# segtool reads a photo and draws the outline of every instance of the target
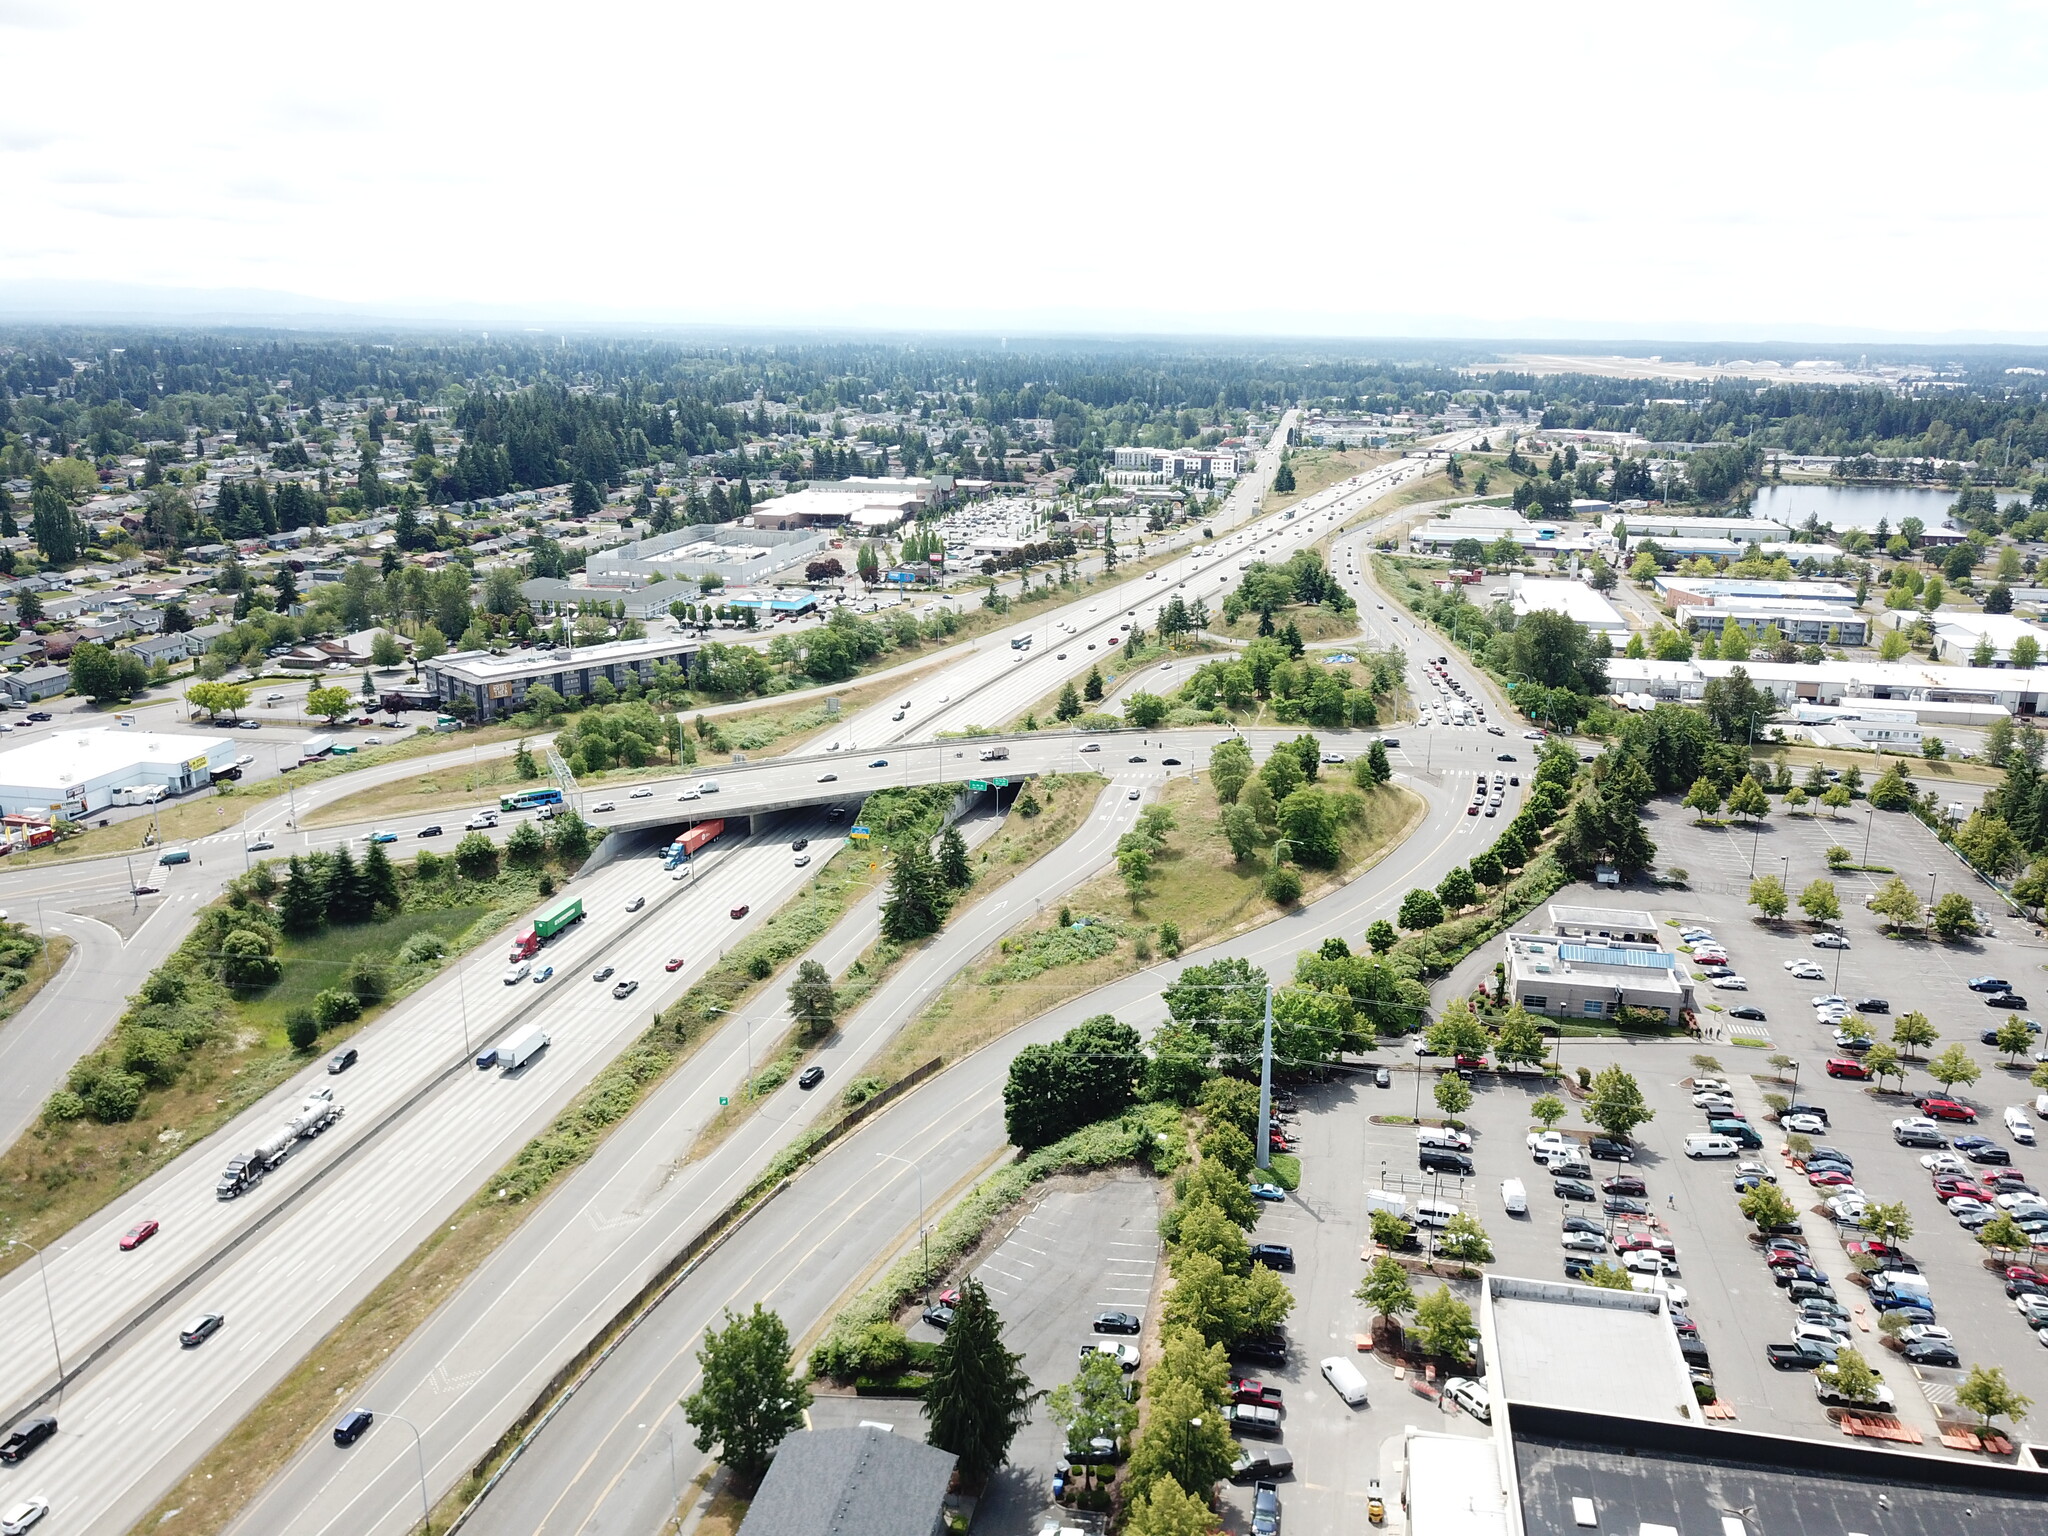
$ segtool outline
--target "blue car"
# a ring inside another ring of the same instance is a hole
[[[373,844],[380,844],[395,843],[398,839],[398,834],[388,830],[379,830],[369,834],[367,841]]]
[[[532,976],[532,981],[536,984],[541,984],[550,980],[555,973],[555,969],[551,964],[543,967]]]
[[[1283,1189],[1268,1183],[1253,1183],[1250,1187],[1251,1194],[1258,1200],[1272,1202],[1284,1202],[1286,1197]]]

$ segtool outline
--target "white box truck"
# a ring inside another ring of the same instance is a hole
[[[550,1038],[538,1025],[530,1025],[501,1041],[496,1048],[497,1064],[508,1072],[519,1070],[550,1043]]]

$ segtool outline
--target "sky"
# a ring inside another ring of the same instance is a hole
[[[0,311],[141,307],[319,311],[534,324],[581,321],[1044,331],[1575,337],[2048,338],[2048,212],[2035,165],[2048,95],[2048,0],[1498,4],[1141,5],[1055,0],[1010,8],[898,1],[750,5],[351,0],[344,6],[0,0]]]

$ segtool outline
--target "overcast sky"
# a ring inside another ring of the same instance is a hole
[[[1422,334],[1888,336],[1915,333],[2048,334],[2048,200],[2040,195],[2048,0],[1936,4],[1794,0],[1676,5],[1149,4],[697,3],[272,3],[0,0],[0,295],[81,283],[288,293],[396,312],[756,323]]]

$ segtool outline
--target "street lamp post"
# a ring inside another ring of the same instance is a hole
[[[419,1487],[422,1504],[422,1529],[426,1536],[431,1536],[431,1518],[424,1464],[423,1444],[418,1427],[408,1419],[394,1413],[383,1413],[379,1410],[367,1408],[362,1410],[376,1416],[388,1417],[406,1426],[414,1434]]]
[[[16,1236],[8,1239],[8,1247],[18,1245],[28,1249],[36,1256],[39,1276],[45,1298],[46,1310],[57,1368],[60,1403],[65,1381],[65,1372],[54,1314],[54,1309],[41,1249]]]
[[[921,1162],[897,1154],[877,1153],[878,1158],[902,1162],[912,1167],[917,1174],[919,1207],[919,1234],[921,1254],[921,1274],[926,1307],[930,1305],[930,1276]]]

